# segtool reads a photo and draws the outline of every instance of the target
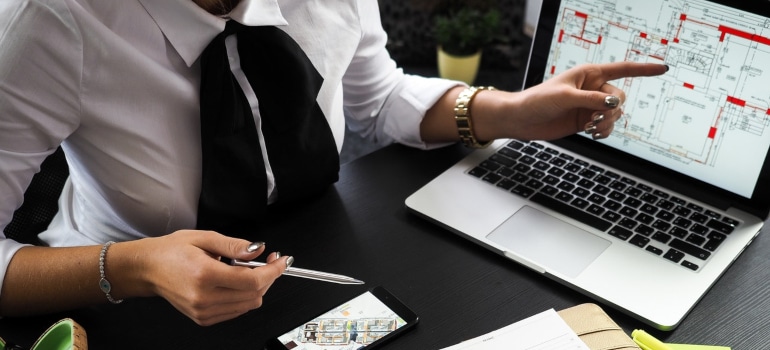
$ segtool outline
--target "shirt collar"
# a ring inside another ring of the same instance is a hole
[[[194,63],[213,38],[224,30],[227,20],[210,14],[198,6],[191,0],[139,0],[161,30],[166,38],[189,66]],[[242,0],[236,8],[231,12],[230,17],[242,24],[251,26],[284,25],[288,24],[281,12],[277,0]]]

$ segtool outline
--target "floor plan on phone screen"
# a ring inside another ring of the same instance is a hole
[[[365,293],[359,296],[319,317],[307,322],[294,330],[283,335],[278,338],[281,343],[285,345],[287,349],[303,350],[318,349],[333,349],[337,350],[358,349],[372,343],[406,324],[406,322],[383,303],[370,293]]]

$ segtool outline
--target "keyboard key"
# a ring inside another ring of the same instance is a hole
[[[610,222],[594,216],[568,205],[563,202],[537,192],[531,199],[534,202],[542,205],[581,222],[585,224],[593,227],[601,231],[607,231],[612,225]]]
[[[640,189],[633,187],[629,187],[623,192],[626,194],[632,197],[639,197],[643,193]]]
[[[613,211],[606,211],[602,216],[602,218],[606,220],[611,222],[615,222],[621,218],[621,216],[620,215]]]
[[[632,179],[624,177],[623,177],[619,180],[623,183],[629,186],[634,186],[636,185],[636,181]]]
[[[675,226],[680,227],[684,229],[687,229],[692,225],[692,221],[689,220],[682,217],[676,217],[672,222]]]
[[[554,166],[559,167],[561,167],[568,163],[567,162],[567,161],[562,158],[553,158],[548,162]]]
[[[527,197],[531,196],[535,191],[523,185],[517,185],[517,186],[513,188],[510,192],[521,196],[526,198]]]
[[[676,204],[678,205],[671,211],[675,214],[678,215],[685,217],[688,217],[692,212],[691,210],[686,208],[680,204]]]
[[[523,153],[531,156],[536,154],[539,153],[539,149],[535,147],[533,147],[533,143],[522,148],[520,151]]]
[[[482,177],[482,180],[494,184],[498,182],[498,181],[503,178],[501,176],[496,174],[488,173]]]
[[[506,190],[509,190],[514,187],[517,183],[509,179],[503,179],[503,180],[497,183],[496,186],[502,188]]]
[[[638,208],[642,203],[641,201],[635,198],[629,197],[623,201],[623,204],[634,208]]]
[[[668,243],[671,239],[672,238],[671,235],[658,231],[654,234],[653,233],[652,239],[662,243]]]
[[[651,215],[655,214],[658,210],[658,208],[653,205],[649,204],[644,204],[639,207],[639,210],[643,212]]]
[[[654,229],[646,225],[642,225],[644,224],[637,226],[635,230],[634,228],[634,232],[641,234],[648,237],[655,231]]]
[[[593,204],[588,207],[587,212],[588,212],[594,215],[599,216],[607,210],[595,204]]]
[[[570,204],[578,208],[583,209],[587,207],[590,203],[585,200],[581,198],[575,198]]]
[[[634,217],[637,215],[638,211],[632,208],[624,206],[620,211],[620,215],[621,214],[628,217]]]
[[[681,265],[694,271],[697,271],[699,267],[699,266],[693,263],[686,260],[682,262]]]
[[[612,181],[612,178],[602,174],[603,175],[599,175],[593,179],[595,181],[603,185],[607,185],[608,184]]]
[[[629,242],[630,243],[639,247],[642,248],[646,246],[649,243],[650,239],[641,235],[638,234],[633,236]]]
[[[521,157],[522,153],[519,152],[507,147],[504,147],[497,151],[497,153],[509,158],[515,160]]]
[[[706,223],[706,222],[711,219],[707,216],[706,215],[696,212],[691,215],[690,214],[690,219],[696,222],[701,223]]]
[[[663,257],[674,262],[679,262],[683,257],[684,259],[685,254],[674,249],[669,249],[669,250]]]
[[[716,232],[712,232],[708,237],[709,239],[703,246],[703,248],[712,252],[716,250],[726,238],[726,236],[720,233]]]
[[[515,165],[516,161],[507,157],[497,154],[493,154],[493,155],[489,157],[489,161],[493,162],[493,163],[507,167],[511,167]],[[487,161],[483,162],[481,163],[483,164]],[[492,170],[496,170],[494,169],[489,169]]]
[[[612,200],[608,200],[602,205],[606,208],[610,210],[617,211],[623,206],[619,203]]]
[[[690,229],[691,232],[694,232],[701,235],[706,235],[710,230],[706,227],[699,224],[694,224]]]
[[[662,231],[668,231],[668,230],[671,226],[671,224],[665,221],[660,220],[656,220],[651,226],[656,229]]]
[[[561,192],[555,197],[559,200],[564,201],[562,202],[567,202],[571,201],[574,197],[574,196],[566,192]]]
[[[655,246],[650,245],[645,248],[645,250],[646,250],[653,253],[653,254],[660,255],[664,252],[663,251]]]
[[[498,163],[493,161],[488,160],[487,160],[480,162],[479,167],[480,167],[489,171],[494,171],[500,168],[502,166]]]
[[[625,228],[616,225],[612,227],[608,233],[613,236],[625,241],[626,240],[633,234],[631,231]]]
[[[610,189],[606,187],[601,185],[596,185],[598,186],[593,187],[593,191],[603,196],[608,196],[606,195],[612,191]]]
[[[708,258],[711,254],[710,252],[701,248],[691,244],[679,239],[675,238],[668,244],[673,248],[681,251],[697,258],[704,260]]]
[[[699,212],[703,212],[704,210],[704,208],[696,204],[692,203],[688,203],[687,206],[687,208],[691,209],[694,211]]]
[[[729,224],[722,221],[718,221],[717,219],[711,219],[711,220],[707,222],[706,226],[719,232],[726,234],[730,234],[734,230],[734,226]]]
[[[657,206],[664,210],[671,211],[676,205],[672,202],[665,199],[663,199],[657,202]]]
[[[694,244],[697,246],[701,246],[705,241],[706,243],[706,237],[700,235],[694,234],[690,234],[686,239],[687,242]]]
[[[552,196],[558,193],[559,191],[559,190],[552,186],[548,186],[543,187],[540,192],[550,196]]]
[[[655,218],[649,215],[644,213],[640,213],[634,218],[638,221],[643,223],[648,224],[652,223],[655,219]]]
[[[658,218],[662,220],[669,221],[670,221],[677,217],[672,213],[664,210],[662,210],[656,214],[655,217]]]
[[[689,233],[690,232],[682,228],[674,226],[668,231],[670,234],[680,238],[685,238]]]
[[[728,224],[734,227],[738,226],[739,224],[740,223],[736,220],[728,217],[723,217],[722,220],[723,221]]]
[[[629,218],[623,218],[618,224],[623,227],[629,229],[633,229],[638,223],[635,221]]]
[[[516,140],[512,140],[514,141],[509,142],[506,146],[516,150],[520,149],[524,147],[524,143],[521,142]]]
[[[488,171],[480,167],[476,167],[472,169],[467,173],[469,174],[476,177],[481,177],[488,172]]]

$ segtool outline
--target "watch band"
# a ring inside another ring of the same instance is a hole
[[[465,146],[473,148],[485,148],[493,141],[489,141],[482,144],[478,142],[473,132],[473,126],[470,108],[473,100],[477,93],[483,90],[494,90],[495,88],[491,86],[478,86],[476,87],[469,87],[463,90],[459,95],[456,100],[454,111],[455,120],[458,128],[458,132],[461,139]]]

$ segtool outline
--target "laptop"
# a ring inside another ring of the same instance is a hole
[[[770,9],[765,2],[743,2],[688,0],[545,0],[542,5],[523,85],[526,89],[581,63],[626,61],[667,63],[671,68],[664,76],[624,79],[610,82],[627,92],[623,115],[609,138],[595,141],[581,133],[551,142],[498,140],[486,149],[476,150],[405,199],[408,209],[482,246],[661,330],[673,330],[759,233],[770,210],[770,94],[766,82],[770,77]]]

